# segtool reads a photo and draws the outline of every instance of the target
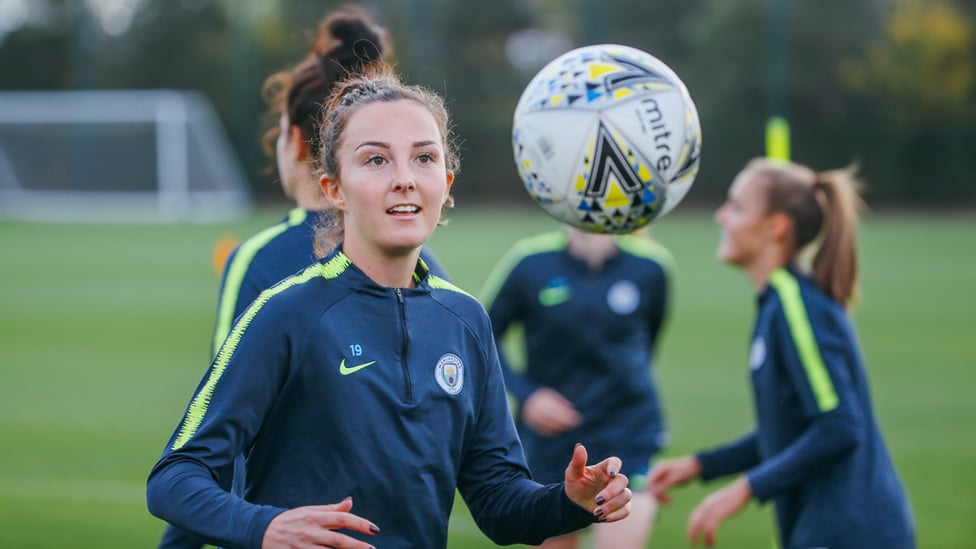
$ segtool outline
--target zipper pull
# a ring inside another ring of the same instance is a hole
[[[404,301],[402,293],[401,288],[395,288],[395,292],[397,297],[397,300],[403,305]]]

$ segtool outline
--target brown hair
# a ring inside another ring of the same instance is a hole
[[[856,227],[864,204],[860,195],[862,184],[856,176],[856,166],[820,172],[795,163],[758,158],[748,164],[747,169],[757,171],[767,177],[767,213],[785,213],[793,222],[792,241],[793,247],[791,260],[795,261],[806,247],[819,238],[820,243],[812,261],[812,277],[820,289],[836,301],[849,305],[858,297],[858,270],[856,236]]]
[[[414,101],[426,107],[433,117],[439,130],[444,150],[444,162],[447,170],[457,172],[461,166],[447,108],[441,96],[421,86],[404,84],[388,64],[380,62],[371,65],[363,70],[361,74],[349,78],[337,84],[326,105],[324,118],[321,125],[321,152],[320,167],[325,174],[341,181],[341,167],[338,160],[339,145],[348,122],[353,113],[361,107],[374,103],[404,100]],[[342,211],[335,211],[326,216],[316,229],[315,250],[320,257],[328,254],[343,238]],[[449,196],[442,208],[441,215],[454,204],[453,196]],[[441,225],[446,223],[442,218]]]
[[[308,144],[310,159],[317,160],[321,151],[319,126],[322,108],[337,83],[348,77],[361,71],[364,67],[388,57],[392,51],[384,29],[373,22],[366,12],[354,7],[344,7],[321,21],[316,34],[311,41],[308,52],[301,62],[290,69],[278,72],[268,77],[263,84],[262,94],[274,115],[286,114],[289,124],[299,127]],[[273,157],[273,142],[278,134],[278,124],[273,124],[264,134],[264,151]]]

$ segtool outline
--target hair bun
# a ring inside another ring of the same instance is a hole
[[[350,51],[357,60],[364,62],[378,61],[382,58],[384,51],[383,40],[379,29],[360,16],[353,14],[350,14],[333,18],[329,27],[329,32],[342,43],[335,48],[335,54],[341,55],[340,50]]]

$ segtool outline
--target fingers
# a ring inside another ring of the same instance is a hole
[[[670,469],[666,467],[655,467],[649,475],[647,485],[647,491],[660,502],[665,503],[670,503],[671,497],[666,491],[675,484],[674,478]]]
[[[352,497],[348,496],[338,503],[313,506],[307,507],[311,510],[322,512],[349,512],[353,505]]]
[[[707,547],[711,547],[715,544],[717,531],[721,521],[721,515],[714,513],[714,509],[705,502],[704,502],[694,510],[689,519],[686,529],[686,535],[690,545],[695,546],[697,545],[699,538],[703,538],[704,542]]]
[[[632,507],[632,492],[626,486],[607,500],[604,496],[598,496],[597,501],[602,503],[595,509],[594,514],[598,522],[615,522],[623,519],[630,515]],[[618,475],[617,479],[626,479],[625,475]]]
[[[541,387],[534,392],[524,401],[520,414],[523,421],[535,431],[544,436],[554,436],[578,425],[582,421],[582,417],[569,400],[551,388]]]
[[[668,503],[672,500],[667,491],[671,487],[683,484],[698,476],[701,471],[701,467],[696,457],[692,456],[685,456],[664,461],[654,467],[648,476],[648,484],[647,489],[659,502]]]
[[[606,459],[597,466],[601,467],[607,476],[611,478],[615,477],[618,474],[622,467],[622,461],[617,456],[611,456]]]
[[[300,507],[288,510],[276,516],[266,528],[262,547],[334,547],[338,549],[368,549],[372,547],[369,543],[358,540],[335,530],[354,531],[369,535],[375,535],[381,530],[370,521],[349,512],[352,506],[352,498],[347,498],[336,504]]]
[[[689,542],[694,545],[700,537],[704,537],[705,544],[710,547],[716,542],[718,529],[725,520],[741,510],[748,502],[752,494],[748,479],[743,476],[705,498],[693,512],[689,518],[686,531]]]

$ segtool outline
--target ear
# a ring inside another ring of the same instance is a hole
[[[455,179],[455,173],[451,170],[447,170],[446,175],[447,190],[448,192],[449,193]]]
[[[296,125],[290,125],[288,131],[288,140],[294,144],[294,154],[293,161],[304,161],[308,156],[310,152],[308,147],[308,143],[300,127]]]
[[[771,239],[778,242],[784,242],[789,240],[792,234],[792,221],[789,216],[782,212],[777,212],[768,216],[766,222]]]
[[[320,178],[320,186],[325,197],[334,207],[342,211],[345,211],[345,203],[341,187],[339,183],[338,179],[324,173]]]

